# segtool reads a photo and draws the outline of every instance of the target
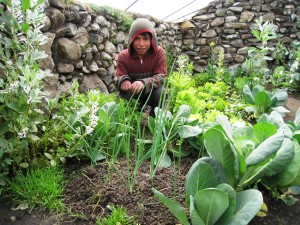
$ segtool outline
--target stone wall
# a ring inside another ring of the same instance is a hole
[[[128,30],[121,29],[122,21],[116,21],[108,15],[96,15],[87,7],[80,4],[64,5],[58,0],[49,0],[44,10],[47,16],[43,30],[49,41],[43,47],[49,58],[43,60],[40,65],[42,69],[50,69],[54,75],[45,80],[45,87],[50,93],[50,97],[56,97],[63,93],[68,93],[73,80],[78,80],[80,84],[80,90],[84,91],[90,89],[99,88],[106,93],[115,91],[116,68],[118,53],[127,47],[127,36]],[[215,49],[223,49],[225,53],[225,63],[231,66],[241,64],[246,58],[248,46],[257,44],[257,40],[253,38],[251,31],[255,24],[254,20],[262,16],[267,20],[273,22],[277,27],[277,31],[280,35],[280,40],[288,43],[300,37],[300,33],[292,16],[299,15],[300,5],[298,1],[288,0],[242,0],[238,1],[232,0],[217,0],[198,12],[191,20],[180,23],[167,23],[146,15],[135,14],[133,18],[145,17],[152,21],[156,31],[159,44],[169,50],[186,53],[194,63],[196,71],[202,71],[205,67],[210,56],[210,42],[216,43]],[[291,10],[292,14],[287,14],[287,9]]]

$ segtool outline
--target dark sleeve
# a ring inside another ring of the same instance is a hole
[[[159,47],[158,50],[155,55],[154,64],[155,62],[154,76],[147,78],[143,79],[143,81],[145,85],[145,93],[149,93],[151,91],[152,85],[154,89],[155,88],[162,86],[167,75],[166,60],[165,50],[163,48]]]
[[[125,80],[130,80],[131,82],[130,76],[129,78],[128,73],[126,65],[126,54],[123,52],[121,52],[118,57],[117,68],[117,85],[120,90],[120,88],[121,83]]]

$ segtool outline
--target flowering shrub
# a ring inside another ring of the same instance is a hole
[[[23,167],[24,168],[28,167],[31,160],[35,155],[29,151],[29,144],[40,138],[36,135],[40,129],[39,125],[43,120],[43,112],[40,104],[47,94],[42,89],[41,80],[48,75],[48,71],[43,71],[39,69],[38,64],[39,60],[46,57],[45,53],[39,50],[39,46],[45,43],[46,39],[39,29],[41,28],[43,19],[42,10],[40,6],[42,0],[35,4],[29,0],[18,1],[16,0],[10,1],[4,0],[4,3],[8,9],[7,12],[0,8],[1,21],[0,30],[0,121],[1,125],[0,134],[0,185],[5,185],[4,178],[8,173],[9,167],[13,165],[13,168]]]

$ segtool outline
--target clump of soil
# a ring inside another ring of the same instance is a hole
[[[70,180],[66,188],[65,195],[65,203],[76,213],[84,213],[89,221],[93,220],[98,216],[108,216],[110,212],[108,205],[115,205],[122,206],[126,209],[127,214],[135,218],[135,221],[141,224],[177,224],[178,222],[162,203],[153,195],[152,190],[153,187],[169,197],[177,196],[176,200],[185,206],[185,197],[184,193],[185,177],[194,160],[190,158],[186,158],[181,161],[180,171],[178,166],[158,170],[153,182],[149,176],[150,163],[147,161],[140,167],[136,182],[133,186],[131,194],[122,177],[127,180],[126,165],[126,159],[121,159],[116,165],[122,176],[115,172],[111,173],[107,164],[100,164],[94,168],[88,167],[82,170]],[[175,181],[176,187],[173,186]]]

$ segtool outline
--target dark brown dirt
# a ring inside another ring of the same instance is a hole
[[[94,224],[97,217],[109,215],[109,205],[116,205],[125,207],[130,216],[134,217],[136,222],[143,225],[174,225],[180,223],[169,212],[165,206],[154,196],[151,190],[154,187],[169,197],[177,196],[176,201],[181,202],[185,208],[184,198],[184,188],[185,176],[190,167],[195,159],[187,158],[183,158],[181,165],[180,172],[174,167],[159,170],[154,178],[153,183],[149,178],[149,161],[145,162],[140,168],[136,183],[131,193],[121,178],[118,174],[109,170],[108,164],[104,163],[98,165],[92,168],[85,163],[72,162],[66,169],[67,176],[69,180],[64,193],[65,204],[69,209],[69,215],[63,214],[52,214],[34,210],[30,212],[19,210],[15,211],[11,209],[11,204],[4,200],[0,204],[0,225],[27,225],[78,224],[82,225],[89,224]],[[250,225],[267,225],[282,224],[295,225],[299,223],[300,203],[298,202],[293,206],[287,206],[282,201],[271,198],[269,193],[263,191],[264,200],[267,204],[269,209],[269,214],[263,218],[256,217],[251,221]],[[126,177],[126,160],[122,159],[116,164],[122,174]],[[176,191],[174,195],[174,180],[176,176]]]

